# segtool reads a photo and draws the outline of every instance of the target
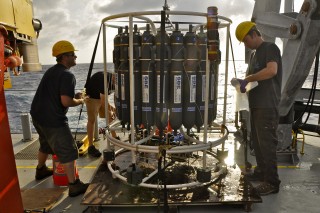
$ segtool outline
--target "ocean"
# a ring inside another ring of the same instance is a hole
[[[11,89],[6,89],[5,94],[8,114],[11,133],[22,133],[21,114],[29,113],[32,100],[44,72],[53,65],[42,65],[42,71],[38,72],[23,72],[18,76],[11,75],[12,87]],[[87,117],[85,104],[84,106],[79,121],[81,106],[74,107],[70,107],[67,114],[69,121],[69,125],[72,131],[82,132],[86,132],[86,127]],[[233,125],[235,118],[235,98],[234,96],[235,92],[234,88],[230,85],[230,81],[235,75],[232,62],[231,64],[230,62],[227,82],[228,86],[227,94],[226,98],[227,102],[226,107],[226,123]],[[216,123],[222,123],[223,119],[224,87],[225,83],[225,72],[223,72],[225,66],[223,61],[220,66],[218,84],[218,102]],[[79,92],[83,90],[90,64],[78,64],[70,70],[75,74],[77,82],[76,87],[76,91]],[[242,61],[236,61],[235,64],[237,77],[242,78],[244,77],[247,65]],[[313,75],[313,68],[303,87],[310,88],[311,86]],[[92,73],[103,70],[103,64],[101,63],[94,64]],[[316,116],[311,116],[309,120],[313,124],[318,122]],[[100,118],[99,121],[99,127],[105,127],[105,120]],[[111,62],[107,67],[108,71],[113,72],[114,68]],[[317,88],[320,88],[320,78],[318,75],[318,81]],[[36,131],[31,123],[32,133]]]
[[[36,72],[21,72],[21,74],[17,76],[11,75],[12,89],[5,89],[5,95],[11,133],[22,133],[21,114],[29,113],[30,111],[31,103],[41,79],[46,70],[54,65],[42,65],[42,71]],[[70,107],[67,114],[69,121],[70,128],[74,131],[76,130],[80,132],[86,131],[86,124],[87,120],[86,109],[85,104],[84,106],[79,121],[81,106],[74,107]],[[87,76],[90,64],[78,64],[70,69],[74,74],[77,82],[76,87],[76,92],[80,92],[83,90],[84,86]],[[92,73],[103,70],[103,63],[96,63],[93,68]],[[113,71],[113,64],[109,64],[107,69]],[[32,124],[31,125],[32,132],[36,132]],[[31,123],[31,116],[30,121]]]

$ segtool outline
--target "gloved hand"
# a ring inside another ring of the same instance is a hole
[[[241,93],[245,93],[246,91],[246,87],[249,82],[248,81],[244,79],[245,80],[239,79],[237,79],[240,84],[240,89]]]

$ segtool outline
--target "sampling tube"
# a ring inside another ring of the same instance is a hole
[[[196,105],[196,93],[197,87],[196,70],[198,69],[199,57],[199,50],[197,46],[197,39],[196,35],[192,30],[192,25],[189,25],[189,30],[184,37],[185,52],[184,69],[185,72],[183,76],[183,106],[182,121],[185,128],[187,128],[187,134],[189,134],[191,128],[195,125]]]
[[[141,65],[142,83],[141,81],[142,89],[141,87],[142,93],[142,123],[145,128],[149,129],[154,123],[154,102],[155,98],[154,93],[154,85],[155,87],[154,80],[154,48],[153,48],[155,41],[154,35],[150,31],[150,26],[148,23],[146,26],[146,31],[142,34],[141,45]]]
[[[120,85],[121,82],[120,81],[121,77],[119,72],[120,64],[120,37],[123,31],[123,28],[121,27],[118,28],[118,34],[114,37],[114,41],[113,60],[115,72],[115,104],[117,116],[120,121],[122,119],[121,108],[121,101],[120,103],[121,98],[120,95],[121,93],[119,92],[121,88]]]
[[[202,26],[201,25],[200,30],[200,31],[197,35],[197,41],[198,47],[200,51],[200,56],[201,62],[200,60],[199,66],[197,70],[197,80],[196,101],[196,115],[195,124],[197,127],[197,132],[200,132],[201,125],[202,127],[204,123],[204,117],[205,101],[206,71],[206,64],[207,44],[207,35],[204,31]]]
[[[168,106],[167,106],[169,95],[169,77],[168,73],[169,65],[169,60],[171,52],[169,44],[169,35],[165,32],[162,34],[164,35],[163,46],[161,44],[161,31],[158,32],[155,38],[156,44],[156,57],[155,61],[156,67],[155,65],[156,75],[156,101],[155,120],[155,124],[159,130],[160,136],[168,123]],[[163,80],[162,85],[160,84],[161,80],[161,76]],[[163,63],[163,67],[162,69],[161,63]],[[161,60],[161,54],[163,54],[162,58]],[[161,104],[161,100],[162,98],[162,106]]]
[[[129,123],[130,119],[130,95],[129,86],[130,88],[129,79],[129,54],[128,56],[129,39],[128,26],[125,26],[125,32],[121,34],[120,39],[120,65],[119,69],[120,79],[120,96],[121,112],[122,118],[121,122],[123,129],[125,126],[125,124]]]
[[[135,125],[140,125],[142,121],[142,113],[141,109],[142,105],[141,88],[141,64],[139,58],[140,60],[141,50],[141,35],[137,28],[137,25],[134,25],[133,40],[133,62],[134,66],[133,70],[134,76],[134,86],[133,88],[135,89],[134,94],[134,121]]]
[[[183,35],[179,29],[177,22],[175,28],[170,37],[171,53],[171,63],[169,79],[170,84],[170,88],[171,93],[169,99],[169,103],[170,109],[169,118],[171,127],[174,131],[174,134],[176,134],[178,129],[182,126],[182,105],[183,95],[182,91],[183,87],[183,68],[184,54]]]

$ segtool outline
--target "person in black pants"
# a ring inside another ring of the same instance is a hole
[[[257,28],[255,23],[248,21],[238,24],[236,31],[236,36],[239,41],[244,43],[246,47],[254,51],[250,61],[245,79],[237,79],[240,84],[240,92],[246,93],[246,87],[249,82],[258,82],[258,86],[248,91],[248,96],[250,112],[252,144],[256,155],[257,166],[252,174],[247,174],[248,180],[258,180],[263,182],[255,188],[262,195],[267,195],[273,193],[278,193],[280,182],[277,169],[277,162],[276,151],[278,142],[277,131],[279,120],[279,110],[278,110],[281,94],[282,72],[282,62],[280,50],[274,43],[264,41],[260,33]]]

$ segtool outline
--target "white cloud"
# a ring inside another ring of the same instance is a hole
[[[141,11],[160,11],[165,1],[153,0],[108,0],[104,1],[96,0],[79,0],[75,1],[61,0],[33,0],[35,18],[40,19],[43,25],[43,28],[38,39],[39,55],[41,64],[54,64],[55,60],[51,55],[51,49],[53,44],[57,41],[62,39],[71,41],[80,52],[76,52],[78,56],[77,63],[88,63],[90,62],[95,42],[102,19],[111,15],[122,13]],[[231,33],[234,43],[233,45],[235,49],[243,49],[243,45],[239,45],[234,38],[234,30],[238,23],[245,20],[250,20],[254,4],[254,0],[241,0],[241,4],[238,0],[205,0],[201,1],[187,0],[167,0],[170,10],[181,11],[190,11],[206,13],[208,6],[217,6],[219,15],[230,18],[233,22],[231,26]],[[113,50],[112,41],[116,33],[116,30],[108,31],[108,49]],[[96,62],[102,62],[102,42],[100,42],[99,49],[97,55]],[[193,17],[183,17],[181,21],[200,21]],[[220,35],[222,41],[225,37],[225,31],[221,31]],[[237,54],[238,59],[243,59],[242,55]],[[109,52],[108,56],[112,56]]]
[[[43,27],[38,40],[40,62],[44,64],[51,64],[56,62],[51,55],[51,47],[56,41],[64,39],[72,42],[79,49],[77,63],[86,63],[90,62],[91,57],[94,45],[102,18],[116,14],[136,11],[161,10],[163,5],[163,1],[155,0],[135,0],[134,2],[130,0],[112,0],[106,1],[90,0],[92,1],[82,0],[73,1],[59,0],[54,1],[48,0],[33,0],[35,17],[41,20]],[[206,12],[207,7],[213,2],[209,1],[201,1],[196,3],[190,0],[178,0],[174,1],[168,1],[171,10],[195,11],[200,12]],[[220,11],[222,12],[235,2],[217,1],[221,6]],[[98,52],[96,62],[102,62],[102,54]],[[246,0],[240,5],[250,4],[254,0]],[[114,35],[109,38],[109,44],[111,44]],[[222,2],[226,3],[228,5],[224,5]],[[237,10],[238,6],[233,10]]]

